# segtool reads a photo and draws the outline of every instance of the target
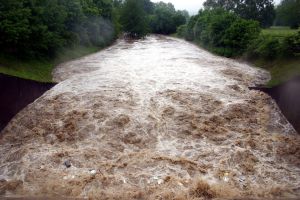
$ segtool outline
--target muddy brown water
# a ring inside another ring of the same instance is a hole
[[[270,77],[267,72],[236,61],[215,56],[191,44],[181,40],[162,36],[149,36],[144,40],[128,43],[122,39],[104,51],[58,66],[53,75],[58,84],[16,115],[2,132],[3,136],[0,141],[0,194],[4,197],[39,197],[56,198],[127,199],[230,199],[289,198],[297,198],[300,194],[300,137],[286,119],[270,96],[262,92],[248,89],[266,83]]]

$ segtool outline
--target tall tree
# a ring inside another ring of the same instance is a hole
[[[146,13],[144,9],[144,6],[142,1],[138,0],[126,0],[123,6],[121,13],[121,23],[123,27],[123,30],[129,34],[132,37],[140,38],[146,36],[149,30],[148,25]]]
[[[286,25],[296,29],[300,26],[300,0],[283,0],[278,7],[276,11],[277,13],[276,20],[279,25]]]
[[[51,57],[55,56],[58,51],[63,48],[71,48],[77,45],[83,45],[104,46],[111,41],[114,36],[114,29],[112,24],[113,4],[113,0],[24,0],[0,0],[0,53],[8,54],[20,57],[39,57],[44,56]]]
[[[187,11],[176,11],[176,10],[173,4],[169,3],[160,2],[155,4],[154,13],[150,18],[150,24],[151,28],[154,33],[164,34],[168,34],[175,33],[178,26],[179,26],[186,23],[187,21],[188,16],[189,18]]]
[[[208,9],[222,8],[228,11],[234,12],[235,13],[241,17],[245,19],[250,19],[254,20],[259,21],[262,27],[268,27],[272,25],[275,18],[275,14],[274,1],[272,0],[207,0],[204,4],[205,8]]]
[[[30,23],[29,19],[32,11],[28,8],[24,7],[24,1],[14,0],[8,1],[4,0],[0,0],[0,43],[1,51],[5,50],[6,51],[12,53],[16,53],[22,44],[27,41],[30,36],[31,32],[30,27]]]

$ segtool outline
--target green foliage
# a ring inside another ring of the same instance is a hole
[[[300,54],[300,30],[297,34],[290,36],[286,37],[284,41],[284,49],[286,53],[287,51],[288,55],[297,56],[299,56]]]
[[[72,47],[80,45],[89,46],[104,46],[111,42],[115,35],[114,25],[112,24],[113,14],[112,0],[50,0],[0,0],[0,53],[12,55],[23,58],[51,57],[55,57],[60,49],[67,47]]]
[[[186,39],[190,40],[194,40],[201,44],[205,47],[210,49],[216,53],[222,55],[229,57],[233,56],[242,55],[246,50],[251,42],[259,35],[260,31],[259,25],[257,22],[250,20],[245,20],[230,12],[228,12],[222,9],[214,9],[212,10],[201,10],[197,16],[191,18],[190,22],[187,25],[186,35]]]
[[[224,36],[223,37],[224,41],[224,45],[228,48],[229,48],[235,52],[235,54],[240,55],[244,53],[247,49],[249,45],[255,39],[259,36],[260,30],[258,22],[250,20],[238,19],[237,18],[225,32]]]
[[[159,2],[154,5],[154,14],[150,16],[150,26],[153,33],[164,34],[171,34],[176,32],[177,27],[186,23],[189,16],[187,12],[188,11],[176,11],[173,5],[174,4],[169,3]]]
[[[299,56],[300,52],[300,31],[299,33],[292,35],[288,35],[284,37],[279,37],[271,35],[267,35],[263,34],[258,37],[251,45],[247,51],[247,56],[250,58],[257,58],[273,60],[279,58],[288,58],[295,57]]]
[[[269,59],[273,59],[277,57],[278,57],[281,52],[282,48],[282,44],[279,40],[278,38],[270,36],[271,35],[262,35],[254,41],[253,42],[249,48],[248,51],[248,55],[249,57],[253,57],[260,58],[258,57]]]
[[[277,27],[273,26],[275,27],[271,27],[267,29],[263,29],[262,32],[262,34],[266,35],[270,35],[274,37],[285,38],[286,36],[290,36],[296,34],[298,31],[294,29],[290,29],[289,27],[281,27],[275,26]]]
[[[300,25],[300,0],[283,0],[280,4],[276,10],[276,15],[277,13],[276,20],[276,24],[279,25],[289,26],[294,29],[297,29]]]
[[[191,41],[195,40],[195,35],[194,28],[197,22],[197,20],[199,16],[200,15],[194,15],[196,16],[192,16],[188,22],[187,24],[186,31],[185,39],[189,41]]]
[[[142,1],[138,0],[126,0],[123,6],[121,13],[121,23],[123,27],[123,30],[127,33],[132,37],[139,38],[146,36],[149,31],[146,13],[144,9],[144,6]]]
[[[205,8],[208,9],[214,9],[221,8],[227,11],[228,11],[232,12],[245,19],[249,19],[257,21],[259,21],[261,26],[264,27],[268,27],[272,25],[275,17],[274,1],[272,0],[219,0],[207,0],[204,4]]]
[[[182,38],[186,37],[187,33],[187,25],[185,24],[183,25],[182,25],[178,27],[176,33],[177,31],[177,36]]]

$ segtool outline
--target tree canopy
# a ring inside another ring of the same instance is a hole
[[[121,23],[123,27],[123,30],[131,36],[134,37],[141,38],[139,37],[144,37],[149,31],[147,17],[144,5],[144,2],[139,0],[126,0],[124,3],[121,13]]]
[[[276,10],[277,12],[276,20],[276,24],[279,25],[289,26],[296,29],[300,26],[300,0],[283,0],[277,8]]]
[[[150,24],[152,31],[152,32],[162,34],[168,34],[175,33],[177,29],[177,27],[186,23],[189,17],[189,15],[187,11],[176,11],[174,5],[170,3],[159,2],[154,5],[154,11],[153,15],[150,16]]]
[[[93,46],[102,47],[112,42],[119,32],[123,31],[128,33],[132,36],[143,37],[149,32],[165,34],[175,33],[178,26],[185,24],[189,14],[185,11],[176,11],[172,4],[158,3],[154,3],[149,0],[8,0],[0,0],[0,54],[7,54],[19,57],[29,58],[40,57],[47,57],[51,58],[56,56],[60,49],[71,48],[78,46]]]
[[[247,20],[242,18],[231,12],[226,11],[221,8],[216,9],[208,9],[199,11],[198,15],[192,17],[186,27],[186,31],[182,30],[180,31],[185,32],[186,39],[199,43],[205,47],[221,55],[230,57],[239,55],[243,54],[248,47],[255,38],[257,38],[260,32],[260,28],[258,22],[253,20]]]
[[[204,7],[207,9],[223,8],[225,10],[233,12],[241,17],[245,19],[249,19],[258,21],[262,27],[268,27],[272,25],[275,18],[274,0],[206,0],[205,4],[204,2]]]
[[[0,0],[0,40],[1,52],[15,55],[19,57],[24,57],[55,56],[57,50],[63,47],[70,47],[78,45],[86,45],[103,46],[110,42],[116,34],[112,22],[112,1],[108,0],[31,0]]]

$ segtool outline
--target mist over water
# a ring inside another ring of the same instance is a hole
[[[257,91],[250,91],[247,87],[264,84],[269,78],[269,74],[262,70],[228,59],[215,56],[187,42],[177,39],[160,36],[151,36],[143,40],[132,42],[121,40],[111,47],[101,52],[58,66],[54,72],[54,79],[60,83],[17,115],[2,133],[0,152],[2,156],[0,160],[0,194],[8,196],[56,196],[127,199],[170,199],[174,198],[193,199],[203,197],[296,197],[300,195],[300,149],[300,137],[280,112],[273,100],[267,94]]]

